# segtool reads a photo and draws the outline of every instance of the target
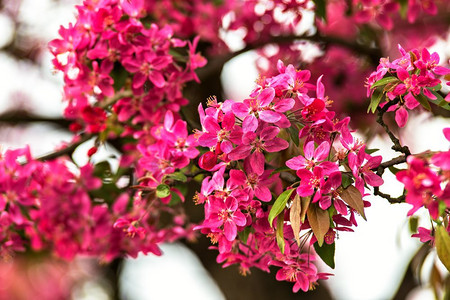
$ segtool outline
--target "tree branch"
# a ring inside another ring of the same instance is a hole
[[[337,45],[345,48],[357,54],[367,56],[373,65],[378,65],[379,60],[382,56],[381,50],[378,48],[371,48],[365,45],[351,42],[336,36],[327,36],[317,33],[314,35],[294,35],[274,36],[249,44],[242,49],[235,52],[223,55],[223,56],[208,60],[207,66],[196,71],[201,81],[215,72],[215,70],[222,68],[225,63],[237,56],[246,52],[260,48],[269,44],[285,44],[300,40],[304,40],[329,45]]]
[[[374,187],[374,194],[386,199],[387,200],[392,204],[399,203],[403,203],[405,200],[405,196],[403,193],[401,196],[397,197],[392,197],[391,195],[387,194],[384,193],[379,190],[379,187]]]
[[[15,125],[22,123],[36,123],[41,122],[54,124],[67,129],[71,122],[69,120],[62,118],[54,118],[44,117],[32,114],[25,110],[11,110],[13,111],[8,111],[0,115],[0,123],[3,123]]]
[[[397,99],[393,101],[390,101],[381,108],[377,107],[377,120],[376,118],[377,123],[381,125],[384,129],[393,143],[394,145],[390,148],[395,151],[403,153],[406,157],[412,154],[407,146],[403,146],[401,145],[399,140],[390,130],[386,123],[384,122],[383,117],[384,113],[392,106],[398,103],[399,99]]]
[[[39,157],[38,156],[37,160],[42,161],[46,161],[54,159],[64,155],[68,155],[72,154],[77,147],[90,139],[95,135],[91,134],[85,134],[77,141],[61,149]]]

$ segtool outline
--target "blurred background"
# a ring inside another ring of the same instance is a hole
[[[412,259],[429,251],[416,239],[411,239],[406,216],[409,204],[392,205],[382,198],[369,197],[372,206],[366,210],[367,222],[360,218],[355,233],[340,233],[336,245],[336,269],[332,270],[323,264],[322,271],[333,273],[333,277],[319,286],[314,292],[292,294],[292,284],[276,281],[274,275],[255,270],[245,277],[240,275],[237,267],[223,268],[215,262],[216,251],[207,249],[211,243],[203,236],[197,242],[162,245],[163,257],[145,256],[104,265],[92,258],[80,257],[70,263],[41,255],[23,255],[3,261],[0,266],[0,299],[218,299],[434,299],[429,278],[438,274],[445,275],[446,269],[436,262],[435,254],[428,255],[419,274],[412,271],[419,264]],[[37,156],[50,152],[63,142],[69,142],[72,136],[67,129],[68,122],[62,118],[62,75],[54,72],[51,63],[51,57],[47,50],[47,43],[58,36],[59,26],[75,21],[75,0],[2,0],[0,4],[0,144],[2,150],[30,145],[33,154]],[[215,84],[222,88],[223,99],[244,99],[250,92],[258,75],[256,52],[248,52],[231,60],[220,70],[222,82]],[[416,153],[428,149],[445,151],[447,146],[441,129],[450,125],[447,119],[417,113],[401,133],[401,139]],[[369,148],[377,148],[385,160],[394,157],[388,140],[369,127],[360,132],[362,140],[370,136]],[[449,38],[436,41],[432,49],[439,52],[442,57],[450,57]],[[384,191],[395,195],[401,193],[401,187],[386,173]],[[231,48],[240,49],[239,33],[226,38]],[[113,147],[103,147],[95,159],[108,156]],[[303,20],[306,29],[312,22],[312,16]],[[88,142],[80,152],[84,153],[92,146]],[[311,47],[310,55],[317,55],[317,49]],[[325,86],[329,92],[333,87],[325,81]],[[217,90],[199,97],[217,94]],[[309,54],[305,49],[303,55]]]

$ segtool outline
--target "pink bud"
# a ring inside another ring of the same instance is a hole
[[[199,164],[200,168],[201,168],[208,171],[212,169],[216,164],[217,160],[217,155],[214,153],[210,151],[202,155],[199,160]]]

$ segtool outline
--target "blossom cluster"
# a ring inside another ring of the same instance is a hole
[[[420,52],[417,48],[407,52],[399,45],[399,50],[402,56],[392,62],[387,58],[381,58],[380,63],[376,71],[371,74],[367,80],[367,95],[372,97],[372,101],[371,106],[375,109],[379,104],[382,107],[391,101],[390,106],[387,111],[395,111],[395,120],[400,127],[404,127],[408,119],[408,109],[412,110],[421,105],[426,109],[430,110],[429,100],[440,100],[435,103],[441,106],[445,106],[450,100],[450,93],[444,99],[435,92],[440,90],[441,86],[440,76],[450,74],[450,68],[439,65],[439,56],[436,52],[431,53],[424,47]],[[380,102],[385,94],[387,102]],[[447,85],[450,85],[450,83],[447,79]]]
[[[381,163],[381,156],[372,156],[366,152],[366,146],[352,135],[348,127],[349,118],[337,120],[334,112],[328,109],[330,103],[320,77],[316,84],[309,83],[310,72],[306,70],[297,70],[291,65],[287,66],[278,62],[278,75],[268,78],[259,78],[257,86],[243,103],[230,100],[220,103],[214,98],[210,99],[207,108],[198,107],[203,130],[196,132],[199,145],[210,149],[200,157],[199,166],[214,173],[203,180],[201,191],[196,196],[197,204],[204,204],[205,221],[196,228],[210,237],[213,243],[218,243],[218,261],[228,265],[238,263],[245,274],[252,265],[268,272],[269,265],[281,266],[276,279],[294,282],[294,291],[301,289],[305,291],[313,287],[318,279],[326,278],[329,274],[318,273],[308,252],[303,253],[302,245],[307,242],[312,230],[313,235],[309,244],[334,245],[337,230],[352,231],[352,226],[356,226],[355,212],[364,216],[364,207],[370,204],[362,199],[367,185],[380,186],[384,181],[372,171]],[[301,201],[302,212],[293,208]],[[301,229],[310,233],[299,238]],[[273,193],[280,196],[273,202]],[[283,187],[290,184],[283,194]],[[311,96],[311,90],[315,90],[315,95]]]
[[[428,210],[430,217],[437,222],[448,220],[450,204],[450,150],[427,155],[419,156],[409,156],[407,159],[408,169],[399,171],[396,175],[398,181],[404,184],[406,192],[406,202],[413,206],[407,216],[413,215],[419,208],[424,207]],[[419,228],[419,233],[412,236],[419,237],[422,242],[432,239],[430,229]],[[450,143],[450,128],[444,128],[444,134],[446,138]],[[447,231],[450,232],[450,227],[447,227]]]
[[[49,43],[49,48],[54,57],[53,62],[55,69],[64,72],[64,96],[67,102],[65,117],[74,121],[72,128],[76,133],[83,129],[89,133],[97,133],[107,129],[110,113],[109,106],[115,102],[114,110],[120,122],[130,121],[134,124],[151,123],[159,123],[163,117],[166,110],[178,111],[181,105],[185,105],[187,101],[182,95],[181,90],[186,82],[197,79],[194,70],[204,65],[207,61],[195,52],[196,42],[192,43],[173,37],[173,29],[170,25],[160,26],[146,21],[147,14],[144,9],[144,1],[86,1],[78,8],[78,15],[76,23],[60,29],[61,39],[55,39]],[[189,48],[186,59],[183,55],[183,48],[188,44]],[[132,78],[131,82],[126,78]]]
[[[68,160],[64,158],[47,162],[43,162],[33,159],[28,148],[8,150],[0,156],[0,193],[1,225],[0,232],[1,244],[0,253],[2,257],[12,256],[15,252],[30,249],[37,251],[47,250],[65,259],[70,259],[79,254],[99,257],[106,262],[125,254],[135,257],[139,252],[161,254],[157,244],[163,241],[170,241],[187,236],[193,231],[186,226],[186,216],[175,207],[167,207],[140,192],[133,193],[120,191],[116,186],[94,175],[95,171],[93,164],[87,164],[79,169]],[[173,216],[174,222],[165,228],[159,224],[160,216],[164,212]],[[108,197],[99,193],[107,184],[109,195],[114,203],[108,203]]]
[[[111,139],[121,139],[125,142],[121,145],[120,170],[128,170],[134,175],[128,178],[128,187],[133,186],[136,190],[123,195],[115,194],[106,204],[108,209],[113,210],[113,216],[108,216],[110,230],[116,230],[129,245],[125,249],[117,248],[124,253],[134,256],[140,251],[160,254],[155,244],[165,241],[172,241],[181,237],[190,237],[192,232],[180,202],[184,201],[184,196],[179,190],[166,184],[174,181],[167,176],[185,167],[198,155],[195,138],[188,135],[186,122],[181,120],[178,111],[189,102],[181,93],[186,83],[193,80],[199,80],[194,71],[206,64],[206,59],[195,51],[200,37],[195,37],[192,42],[174,37],[174,30],[191,28],[173,24],[163,17],[158,25],[150,22],[157,11],[154,7],[161,4],[142,1],[84,1],[78,8],[77,22],[59,30],[61,37],[49,43],[50,50],[54,56],[54,67],[64,73],[64,96],[67,103],[64,116],[73,121],[71,129],[78,134],[98,134],[97,145]],[[173,223],[166,229],[159,227],[159,216],[163,213],[172,216]],[[97,146],[88,151],[88,157],[95,154]],[[191,32],[176,32],[182,36],[191,36]],[[138,184],[130,180],[136,176]]]

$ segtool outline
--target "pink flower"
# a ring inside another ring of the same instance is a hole
[[[234,197],[230,196],[225,198],[225,202],[221,199],[213,196],[210,200],[204,222],[201,226],[196,228],[206,228],[215,229],[223,226],[223,232],[226,239],[231,242],[236,238],[237,232],[237,226],[244,226],[246,223],[246,219],[244,215],[238,208],[238,201]]]
[[[426,243],[426,242],[430,241],[431,244],[434,244],[435,239],[433,235],[431,234],[431,230],[427,229],[423,227],[418,227],[418,233],[411,235],[411,237],[414,237],[419,238],[422,243]]]
[[[285,149],[289,147],[289,143],[281,138],[276,137],[280,131],[279,127],[269,126],[263,128],[260,126],[256,132],[250,131],[245,133],[242,138],[242,144],[233,149],[229,154],[229,158],[232,160],[236,160],[243,159],[248,157],[256,174],[261,175],[264,171],[264,165],[265,159],[262,151],[273,152],[277,152]]]
[[[329,170],[336,170],[337,172],[338,167],[336,164],[328,161],[323,161],[328,157],[330,150],[330,145],[327,141],[322,142],[314,151],[314,141],[311,141],[304,145],[304,156],[301,155],[286,161],[286,165],[290,168],[294,170],[307,169],[313,169],[317,165],[324,169]]]
[[[253,199],[253,194],[262,201],[267,202],[271,201],[272,195],[268,187],[278,178],[278,174],[271,176],[272,170],[265,170],[263,174],[259,175],[253,171],[253,169],[249,163],[245,163],[244,166],[245,173],[240,170],[230,170],[230,179],[235,185],[244,187],[244,191],[248,194],[250,199]]]
[[[429,209],[431,217],[435,219],[439,216],[438,203],[434,198],[434,196],[439,197],[442,193],[441,187],[440,185],[441,181],[438,175],[430,169],[424,160],[412,156],[408,156],[407,161],[409,168],[406,170],[399,171],[396,175],[397,179],[404,184],[407,191],[406,202],[413,205],[413,208],[408,212],[408,216],[411,215],[421,207],[424,206]]]

